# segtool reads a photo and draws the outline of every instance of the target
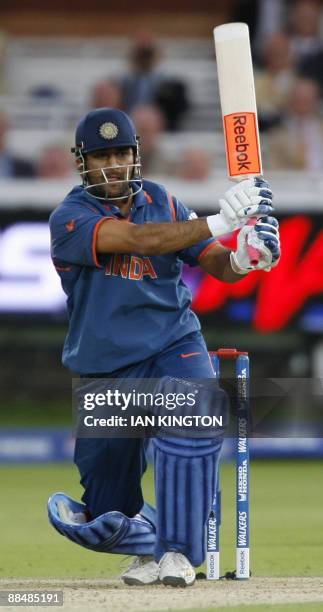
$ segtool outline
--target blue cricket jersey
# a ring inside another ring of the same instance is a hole
[[[203,254],[217,242],[211,238],[179,252],[155,256],[143,256],[136,253],[128,254],[96,254],[96,238],[100,224],[108,219],[117,219],[121,222],[126,222],[117,207],[111,203],[104,203],[88,193],[82,186],[76,186],[50,216],[51,246],[52,258],[67,297],[69,327],[63,350],[63,364],[72,370],[81,374],[98,373],[109,373],[120,368],[142,361],[160,352],[185,335],[200,329],[199,321],[191,309],[191,293],[181,278],[183,261],[192,266],[196,265]],[[163,186],[150,181],[144,181],[142,191],[135,195],[132,208],[126,220],[136,224],[184,221],[195,216],[176,198],[171,196]]]

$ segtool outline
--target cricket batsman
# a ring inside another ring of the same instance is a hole
[[[52,259],[67,297],[69,327],[63,350],[63,365],[85,377],[133,378],[211,379],[214,375],[198,320],[191,308],[191,295],[181,278],[183,262],[200,268],[224,282],[236,282],[256,269],[270,270],[279,261],[280,249],[278,222],[272,215],[272,193],[267,183],[260,178],[244,180],[229,189],[219,201],[219,213],[200,219],[163,186],[141,177],[139,138],[130,117],[118,109],[100,108],[91,111],[81,119],[76,129],[74,153],[83,184],[71,191],[50,217]],[[122,577],[125,583],[142,585],[159,583],[176,586],[193,585],[195,578],[195,568],[205,560],[205,528],[216,483],[215,477],[222,441],[222,437],[198,438],[157,437],[153,438],[156,510],[143,501],[141,481],[146,465],[144,440],[136,438],[80,438],[76,440],[74,460],[79,470],[84,493],[80,504],[61,492],[54,494],[48,502],[49,520],[60,533],[76,543],[94,551],[132,555],[136,557]],[[236,252],[231,251],[220,244],[215,238],[239,229]],[[248,258],[247,241],[259,250],[259,263],[253,268]],[[258,217],[255,225],[246,225],[250,217]]]

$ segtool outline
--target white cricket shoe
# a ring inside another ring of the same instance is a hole
[[[144,585],[155,584],[159,582],[159,566],[151,555],[144,555],[142,556],[137,556],[132,562],[129,567],[121,576],[121,577],[125,584],[130,585]]]
[[[159,579],[164,585],[179,586],[185,587],[192,585],[195,581],[195,571],[187,558],[183,554],[174,552],[167,552],[162,557],[159,564]]]

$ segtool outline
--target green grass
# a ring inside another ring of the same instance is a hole
[[[231,610],[234,612],[238,610],[242,612],[312,612],[322,612],[322,602],[318,603],[306,603],[298,604],[294,603],[290,604],[266,604],[246,605],[240,604],[237,606],[231,606],[212,608],[203,608],[203,612],[227,612]],[[202,608],[191,608],[189,609],[185,609],[185,612],[200,612]]]
[[[48,524],[46,509],[47,498],[53,492],[62,490],[79,500],[82,492],[76,467],[65,465],[32,465],[0,466],[1,504],[1,539],[0,578],[28,578],[111,577],[120,574],[122,557],[115,555],[97,554],[74,544],[62,537]],[[251,563],[253,574],[259,576],[320,576],[323,572],[323,478],[322,463],[317,461],[261,462],[252,463],[251,536]],[[235,535],[234,490],[234,470],[232,465],[224,465],[222,469],[222,481],[223,501],[221,539],[221,571],[233,570],[235,561],[234,539]],[[148,469],[144,479],[145,498],[153,503],[152,469]],[[269,606],[258,609],[274,609]],[[252,607],[253,612],[259,608]]]

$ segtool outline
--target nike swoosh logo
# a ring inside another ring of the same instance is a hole
[[[181,357],[184,358],[190,357],[195,355],[199,355],[202,353],[198,352],[193,352],[191,353],[183,354],[182,352]]]

